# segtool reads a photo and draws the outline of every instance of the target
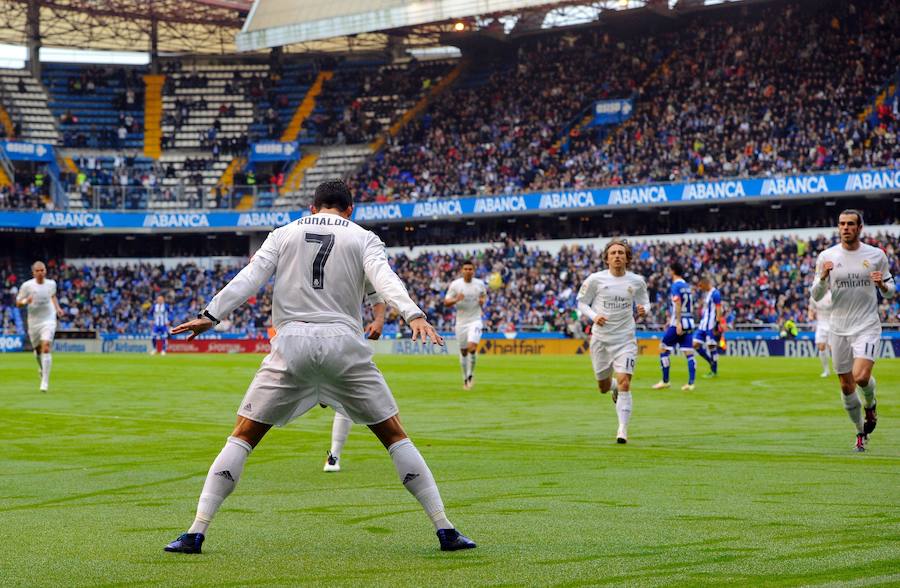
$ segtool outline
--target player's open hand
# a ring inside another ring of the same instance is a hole
[[[62,318],[65,314],[64,310],[62,308],[58,308],[57,307],[56,312],[58,318]]]
[[[884,283],[884,279],[883,272],[879,271],[874,271],[870,273],[870,277],[875,286],[882,290],[885,286]]]
[[[191,333],[187,340],[191,341],[199,335],[205,332],[214,326],[212,321],[204,316],[181,324],[171,330],[171,335],[178,335],[190,331]]]
[[[834,267],[834,263],[831,261],[824,261],[820,274],[820,279],[824,280],[828,278],[831,272]]]
[[[444,345],[444,339],[425,318],[420,317],[411,321],[409,324],[412,330],[412,341],[420,340],[424,343],[428,342],[429,339],[433,344]]]
[[[383,322],[378,321],[374,321],[366,326],[364,331],[367,338],[371,340],[378,340],[382,334],[383,328]]]
[[[679,336],[683,335],[684,331],[683,327],[681,324],[677,324],[679,325],[676,325],[676,334]]]
[[[644,318],[647,314],[646,308],[642,305],[637,305],[637,315],[639,319]]]
[[[601,315],[597,315],[594,321],[595,324],[599,326],[604,326],[607,321],[608,320],[606,316]]]

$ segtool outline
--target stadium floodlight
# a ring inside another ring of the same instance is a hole
[[[461,32],[465,31],[466,29],[466,24],[462,21],[458,21],[454,23],[453,27],[454,31]]]

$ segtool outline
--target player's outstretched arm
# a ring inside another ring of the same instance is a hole
[[[400,279],[391,268],[387,260],[383,242],[372,233],[368,232],[363,261],[363,266],[367,279],[386,302],[397,309],[411,327],[413,319],[422,318],[426,315],[411,299],[406,288]]]
[[[195,319],[181,324],[172,329],[171,334],[176,335],[190,331],[191,333],[187,340],[192,340],[201,334],[212,328],[215,324],[212,320],[204,316],[202,316]]]
[[[223,288],[216,294],[207,307],[205,312],[214,317],[216,321],[221,321],[245,302],[251,296],[258,292],[273,274],[277,266],[278,250],[275,241],[275,232],[272,232],[247,265]]]

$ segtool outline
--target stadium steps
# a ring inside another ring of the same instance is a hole
[[[14,125],[10,116],[8,112],[4,106],[0,103],[0,124],[4,128],[5,132],[5,136],[8,138],[15,138],[15,130]]]
[[[306,170],[299,183],[299,187],[292,192],[295,198],[290,202],[283,198],[276,202],[276,206],[293,205],[307,205],[312,199],[316,187],[323,181],[336,178],[345,178],[358,168],[371,154],[368,144],[358,144],[356,145],[343,145],[326,147],[319,150],[317,159],[314,165]]]
[[[875,117],[877,109],[880,106],[887,100],[892,99],[897,92],[900,85],[900,72],[898,72],[884,84],[870,104],[866,106],[857,118],[861,122],[871,117]]]
[[[245,157],[234,157],[223,172],[216,184],[218,186],[226,188],[230,188],[234,182],[234,176],[236,172],[243,168],[247,161]]]
[[[19,122],[21,126],[20,140],[56,145],[59,141],[60,136],[55,117],[51,112],[48,105],[49,100],[47,91],[41,83],[26,70],[16,70],[0,69],[0,93],[6,97],[4,106],[12,119]],[[19,81],[23,84],[24,92],[19,92]]]
[[[296,192],[300,187],[304,176],[307,170],[315,165],[319,158],[319,153],[308,153],[298,162],[294,166],[291,170],[286,180],[282,189],[282,193],[289,193]]]
[[[65,171],[76,175],[81,172],[80,171],[77,165],[74,161],[71,156],[63,156],[64,167]]]
[[[241,199],[235,207],[236,210],[251,210],[254,206],[254,196],[251,194],[246,194],[241,197]]]
[[[464,58],[426,94],[419,99],[414,106],[405,112],[388,128],[387,135],[380,136],[368,146],[373,154],[383,148],[388,136],[393,137],[397,136],[405,126],[425,112],[430,103],[445,92],[468,68],[471,63],[470,59]]]
[[[297,108],[290,122],[284,131],[281,137],[281,141],[286,142],[295,141],[300,133],[303,123],[315,108],[317,96],[322,92],[323,86],[326,80],[330,80],[334,75],[334,71],[319,71],[314,83],[308,90],[306,95]]]
[[[144,146],[143,150],[144,156],[158,160],[161,155],[162,119],[163,106],[162,93],[165,80],[165,75],[143,75],[145,86],[144,127]]]

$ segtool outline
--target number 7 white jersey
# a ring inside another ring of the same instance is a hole
[[[342,323],[360,332],[362,327],[361,302],[366,296],[366,279],[387,302],[397,308],[407,321],[425,315],[410,298],[404,285],[389,266],[382,241],[373,233],[338,215],[322,213],[300,219],[271,232],[251,261],[210,303],[206,310],[220,321],[254,293],[275,273],[273,300],[273,325],[277,328],[286,323],[294,321],[314,323]]]

